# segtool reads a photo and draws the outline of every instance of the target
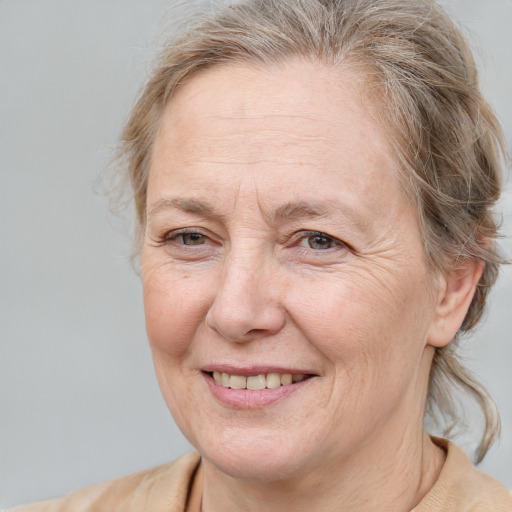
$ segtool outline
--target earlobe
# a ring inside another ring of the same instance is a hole
[[[434,315],[428,338],[428,345],[439,348],[447,345],[452,341],[463,322],[470,305],[483,272],[484,262],[466,259],[457,263],[457,266],[441,277]]]

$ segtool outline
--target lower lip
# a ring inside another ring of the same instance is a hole
[[[224,405],[239,409],[259,409],[270,405],[275,402],[288,397],[308,385],[314,378],[309,378],[300,382],[287,385],[272,389],[267,388],[260,390],[252,390],[244,389],[238,390],[224,387],[219,384],[207,373],[202,374],[213,396]]]

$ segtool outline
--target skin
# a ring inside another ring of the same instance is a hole
[[[226,65],[196,75],[180,88],[164,110],[153,150],[147,197],[148,216],[141,261],[147,330],[162,393],[179,427],[203,457],[203,507],[206,512],[239,510],[404,511],[412,509],[433,485],[441,469],[445,454],[423,433],[425,399],[434,347],[448,344],[462,322],[482,269],[471,262],[444,276],[430,276],[425,263],[416,209],[402,190],[396,159],[365,95],[364,84],[354,73],[310,62],[293,61],[277,66]],[[201,370],[212,363],[243,367],[258,365],[294,368],[315,375],[290,396],[263,407],[235,408],[214,398]]]

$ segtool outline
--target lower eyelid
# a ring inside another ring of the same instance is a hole
[[[185,230],[180,230],[172,231],[160,238],[160,245],[174,247],[174,250],[192,250],[196,251],[205,250],[209,250],[213,246],[220,245],[217,241],[207,234],[195,229]],[[184,243],[181,238],[189,235],[193,235],[195,234],[200,235],[202,238],[201,243]]]

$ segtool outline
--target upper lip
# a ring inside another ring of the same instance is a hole
[[[263,365],[237,366],[229,364],[210,364],[212,365],[207,365],[201,368],[202,371],[207,373],[216,372],[242,376],[250,376],[273,373],[284,374],[307,375],[316,375],[316,373],[309,370],[296,367],[285,367],[270,365]]]

